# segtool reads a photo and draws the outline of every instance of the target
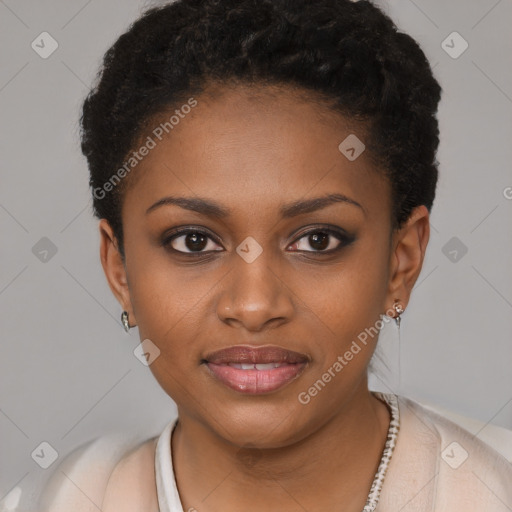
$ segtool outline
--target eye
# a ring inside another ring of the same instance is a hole
[[[335,252],[353,241],[353,239],[343,232],[327,228],[323,228],[310,231],[303,235],[295,242],[288,247],[296,250],[308,252],[329,253]],[[308,246],[314,250],[307,250]]]
[[[171,236],[166,237],[162,244],[166,247],[170,246],[174,251],[187,254],[201,254],[215,250],[216,243],[211,235],[201,230],[188,228],[189,229],[183,229],[175,230]]]
[[[168,247],[175,252],[190,255],[203,255],[210,252],[216,252],[224,250],[218,243],[213,235],[201,229],[188,227],[175,229],[172,233],[165,237],[161,244],[165,247]],[[317,253],[333,253],[350,244],[355,239],[342,230],[336,230],[331,228],[324,227],[311,230],[303,234],[292,244],[287,248],[292,250]]]

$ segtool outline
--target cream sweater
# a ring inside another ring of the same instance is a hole
[[[408,398],[396,396],[399,413],[399,430],[375,512],[512,512],[512,464],[492,448],[455,423]],[[173,419],[160,435],[136,444],[124,437],[102,437],[81,446],[68,455],[55,471],[40,500],[37,512],[164,512],[183,512],[175,480],[170,449],[170,434],[177,419]]]

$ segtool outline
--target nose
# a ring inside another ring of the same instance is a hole
[[[293,296],[290,286],[280,274],[279,269],[276,265],[271,266],[271,261],[264,256],[265,250],[255,261],[248,263],[239,257],[233,263],[232,271],[228,275],[217,305],[217,314],[220,320],[234,327],[243,328],[252,332],[258,332],[263,330],[277,327],[282,324],[290,321],[294,312]]]

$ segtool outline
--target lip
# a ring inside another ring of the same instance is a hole
[[[207,362],[215,364],[242,363],[262,364],[271,363],[303,363],[308,361],[309,357],[305,354],[285,349],[275,345],[269,345],[257,347],[253,347],[246,345],[236,345],[210,353],[204,358]]]
[[[253,347],[245,345],[231,346],[209,354],[202,361],[208,369],[211,376],[231,389],[245,394],[259,394],[271,392],[281,388],[300,376],[310,359],[306,354],[288,350],[278,346],[270,345],[259,347]],[[268,365],[264,368],[242,369],[240,365]]]

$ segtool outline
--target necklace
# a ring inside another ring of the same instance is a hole
[[[384,449],[377,472],[372,483],[366,504],[361,512],[372,512],[376,509],[384,480],[394,449],[400,426],[399,410],[396,395],[377,392],[371,392],[378,398],[388,404],[391,414],[391,418]]]

